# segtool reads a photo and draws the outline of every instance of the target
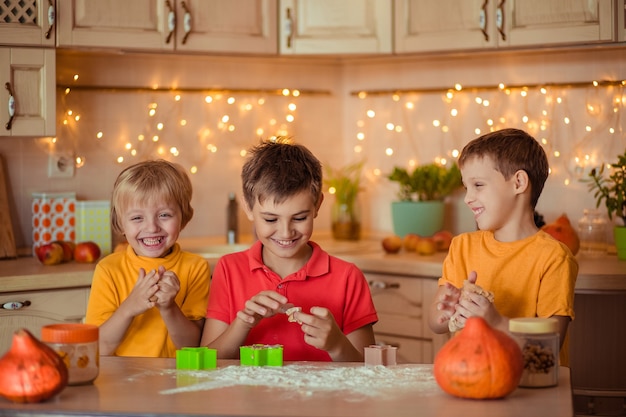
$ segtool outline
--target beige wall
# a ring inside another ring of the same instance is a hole
[[[30,208],[32,192],[75,191],[79,199],[108,199],[114,179],[124,166],[144,158],[159,156],[159,146],[166,151],[165,157],[199,169],[192,177],[196,214],[183,236],[224,235],[227,194],[240,189],[239,172],[243,159],[239,153],[258,141],[258,128],[262,126],[264,137],[284,131],[312,149],[323,163],[336,167],[361,159],[366,159],[366,190],[361,194],[366,229],[391,232],[390,203],[395,197],[396,187],[383,178],[395,165],[429,161],[448,154],[476,136],[476,127],[486,131],[485,121],[494,116],[507,119],[496,127],[510,126],[526,128],[547,139],[547,151],[559,150],[568,158],[552,159],[553,173],[537,209],[550,221],[564,212],[575,221],[582,215],[582,209],[595,204],[570,163],[576,154],[591,155],[593,162],[612,158],[625,149],[624,107],[614,114],[610,101],[616,90],[568,89],[550,91],[551,95],[565,98],[564,106],[547,106],[543,97],[531,92],[526,100],[514,94],[505,98],[494,91],[479,94],[493,102],[489,109],[474,104],[474,93],[459,93],[452,103],[445,103],[441,93],[404,94],[395,102],[390,95],[371,96],[363,101],[350,94],[354,91],[446,87],[454,85],[539,84],[626,78],[626,54],[616,49],[575,50],[515,54],[493,53],[402,58],[352,59],[242,58],[162,55],[120,55],[59,53],[57,73],[58,85],[71,85],[74,73],[79,75],[77,86],[175,86],[179,88],[228,88],[257,90],[281,88],[308,90],[326,94],[304,94],[294,99],[254,92],[233,95],[236,104],[228,104],[223,97],[207,105],[201,92],[183,92],[178,102],[170,92],[74,90],[67,96],[59,89],[57,108],[57,148],[85,157],[86,162],[71,179],[48,179],[47,171],[48,138],[0,138],[0,151],[7,161],[19,247],[31,245]],[[448,226],[456,231],[473,229],[473,223],[459,196],[453,200]],[[548,109],[550,128],[542,133],[520,120],[522,113],[537,121],[543,108]],[[329,230],[330,195],[318,219],[318,229]],[[222,131],[218,121],[227,113],[236,130]],[[290,102],[297,104],[294,122],[283,122]],[[68,108],[80,115],[80,120],[62,124]],[[586,109],[589,102],[602,104],[601,112],[593,115]],[[401,133],[389,132],[384,126],[389,122],[402,127]],[[432,124],[435,118],[450,128],[446,134]],[[156,116],[148,116],[150,103],[158,103]],[[374,120],[363,116],[368,108],[377,111]],[[448,116],[451,107],[459,108],[459,117]],[[138,153],[133,157],[125,147],[128,142]],[[154,133],[160,135],[158,145],[149,142]],[[168,153],[172,145],[178,149],[178,158]],[[564,125],[561,120],[566,112],[572,123]],[[408,100],[415,105],[412,111],[403,106]],[[614,135],[607,134],[609,126],[618,129]],[[364,133],[365,140],[356,140],[358,132]],[[216,152],[207,151],[207,145],[215,145]],[[395,151],[390,157],[385,154],[387,147]],[[155,126],[158,121],[165,125],[162,131]],[[147,137],[142,143],[137,139],[140,133]],[[266,98],[263,105],[258,105],[258,98]]]

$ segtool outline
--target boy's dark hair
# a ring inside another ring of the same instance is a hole
[[[275,203],[282,203],[286,199],[303,191],[309,191],[315,204],[319,202],[322,192],[322,167],[320,161],[303,145],[289,143],[283,138],[277,138],[270,141],[264,141],[248,151],[249,158],[243,166],[241,176],[243,188],[243,196],[249,209],[253,208],[255,202],[263,203],[267,198],[272,198]]]
[[[161,201],[177,204],[181,212],[181,229],[185,227],[192,217],[194,211],[190,204],[192,193],[192,184],[186,172],[180,165],[163,160],[152,160],[138,163],[128,167],[119,174],[114,185],[111,202],[111,223],[113,231],[119,234],[123,233],[120,216],[131,203],[140,202],[144,204],[155,204]]]
[[[471,141],[464,147],[458,160],[458,164],[461,169],[468,160],[475,157],[479,158],[490,157],[493,161],[496,169],[508,180],[517,170],[524,170],[528,175],[531,187],[531,207],[535,208],[549,174],[549,165],[545,151],[539,143],[525,131],[511,128],[507,128],[486,134]]]

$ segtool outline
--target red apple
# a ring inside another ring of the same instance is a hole
[[[52,243],[57,243],[62,246],[63,250],[63,258],[62,262],[68,262],[72,260],[74,256],[75,243],[71,241],[56,241]]]
[[[76,245],[74,252],[74,258],[76,262],[81,263],[92,263],[97,261],[100,256],[101,252],[99,246],[95,242],[89,241],[81,242]]]
[[[404,249],[408,252],[414,252],[416,249],[417,243],[420,239],[421,238],[417,234],[409,233],[404,236],[403,243]]]
[[[438,251],[446,251],[449,249],[453,235],[452,233],[446,230],[441,230],[443,231],[436,232],[432,237],[435,242]]]
[[[386,253],[398,253],[403,245],[403,241],[399,236],[395,235],[385,237],[382,241],[382,247]]]
[[[35,252],[40,262],[45,265],[54,265],[59,264],[63,261],[64,251],[62,246],[59,243],[53,242],[52,243],[44,244],[36,247]]]
[[[436,243],[432,237],[423,237],[419,239],[416,245],[416,252],[420,255],[432,255],[436,253],[437,249]]]

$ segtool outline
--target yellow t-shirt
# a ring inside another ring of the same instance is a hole
[[[439,285],[449,282],[460,288],[472,270],[477,272],[477,285],[495,294],[494,304],[500,314],[509,318],[526,317],[549,317],[555,315],[574,317],[574,290],[578,269],[577,260],[563,244],[542,231],[522,240],[511,242],[498,242],[491,231],[477,231],[459,235],[453,239],[447,256],[443,264],[443,273],[439,281]],[[561,365],[568,365],[568,336],[561,350]]]
[[[129,245],[125,251],[112,253],[101,260],[95,267],[86,317],[86,323],[100,325],[110,318],[120,305],[129,295],[136,283],[140,268],[144,268],[146,272],[157,268],[161,265],[176,274],[180,282],[180,289],[174,301],[189,320],[199,320],[205,318],[208,297],[210,274],[208,262],[200,256],[182,251],[179,245],[175,244],[170,254],[163,258],[138,257]],[[160,315],[158,308],[154,307],[133,319],[122,341],[114,353],[118,356],[166,357],[175,357],[176,348],[170,337],[166,326]]]

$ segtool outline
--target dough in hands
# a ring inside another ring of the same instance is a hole
[[[303,311],[301,307],[295,307],[295,306],[286,310],[285,313],[288,317],[288,321],[291,322],[297,322],[298,324],[302,324],[299,320],[295,319],[294,314],[297,312]]]
[[[483,296],[489,300],[492,304],[494,301],[494,295],[492,292],[485,290],[480,286],[465,280],[462,287],[461,291],[460,300],[468,299],[470,293],[475,293]],[[456,311],[449,320],[448,325],[449,331],[452,333],[462,329],[464,326],[464,322],[462,325],[459,321],[460,314]]]

